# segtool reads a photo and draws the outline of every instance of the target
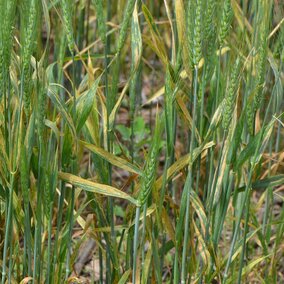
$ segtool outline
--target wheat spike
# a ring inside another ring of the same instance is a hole
[[[232,117],[232,113],[234,108],[236,96],[237,91],[239,83],[240,60],[238,59],[237,59],[235,64],[234,65],[228,88],[226,93],[224,109],[223,122],[223,128],[227,131]]]

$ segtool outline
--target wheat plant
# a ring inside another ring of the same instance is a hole
[[[283,255],[284,251],[284,116],[284,6],[283,1],[270,0],[0,0],[0,255],[1,283],[175,283],[284,283]]]

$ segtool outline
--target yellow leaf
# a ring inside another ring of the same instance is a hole
[[[94,153],[98,155],[113,165],[125,170],[129,172],[136,173],[134,174],[142,175],[142,173],[139,168],[138,168],[126,160],[116,156],[112,154],[97,146],[88,143],[83,141],[79,141],[80,144]]]
[[[71,174],[69,173],[60,172],[59,171],[58,176],[60,179],[70,183],[75,186],[83,189],[87,191],[108,196],[120,198],[124,199],[129,201],[137,206],[138,202],[132,197],[126,193],[114,187],[104,184],[96,183]]]

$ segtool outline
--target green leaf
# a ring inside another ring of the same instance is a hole
[[[48,95],[53,103],[54,105],[65,120],[67,123],[69,127],[73,137],[74,139],[76,136],[76,132],[74,124],[72,119],[71,116],[70,116],[65,104],[60,98],[57,94],[54,88],[51,87],[53,86],[49,86],[48,91]]]
[[[120,124],[121,125],[117,125],[116,128],[120,133],[121,134],[123,139],[126,140],[130,140],[131,134],[131,133],[130,129],[125,126]]]
[[[145,123],[144,118],[140,116],[141,117],[136,117],[134,121],[134,133],[138,141],[142,139],[149,131],[147,131],[148,129],[146,127]]]
[[[263,132],[262,131],[258,132],[256,136],[254,136],[248,144],[243,150],[238,157],[236,165],[236,169],[240,169],[241,166],[249,159],[256,154],[255,159],[255,164],[259,160],[264,149],[268,141],[273,129],[272,125],[273,127],[274,120],[272,120],[265,128]],[[261,146],[258,153],[255,153],[259,142],[259,139],[261,139]]]
[[[99,82],[100,82],[101,76],[99,76],[95,81],[91,87],[85,94],[81,95],[77,101],[77,109],[76,107],[77,115],[76,128],[77,132],[79,132],[83,126],[87,119],[91,111],[93,106],[94,98],[95,97]]]
[[[279,174],[281,175],[272,176],[264,179],[258,180],[252,183],[252,188],[253,190],[262,189],[266,189],[270,187],[276,187],[281,185],[284,184],[284,174]],[[243,186],[236,189],[241,192],[245,190],[246,186]]]
[[[131,269],[130,269],[126,271],[125,272],[122,276],[118,283],[119,284],[125,284],[127,281],[130,275],[131,271]]]

